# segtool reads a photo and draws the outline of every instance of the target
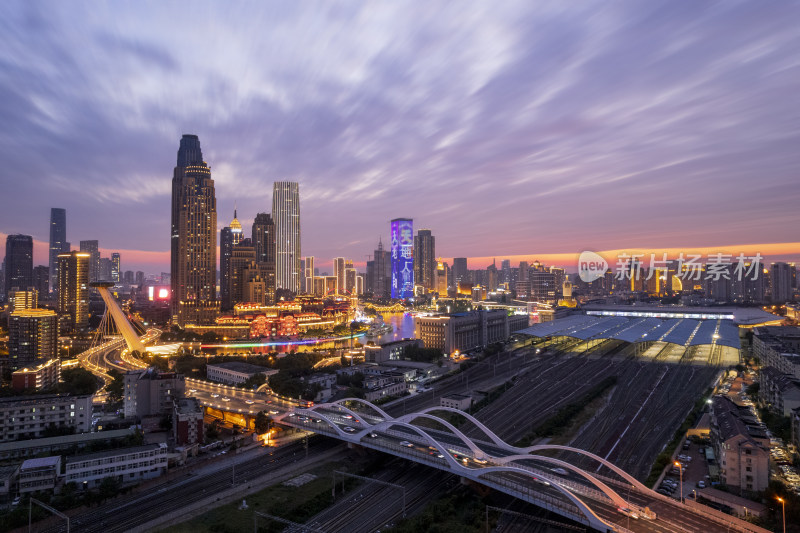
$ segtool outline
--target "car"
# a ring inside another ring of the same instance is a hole
[[[297,419],[304,422],[309,421],[309,417],[301,415],[301,416],[296,417],[299,418]]]
[[[190,394],[191,393],[194,393],[198,391],[195,389],[189,389]]]
[[[269,410],[269,414],[274,415],[280,414],[279,413],[278,411],[273,409],[274,410]],[[294,416],[293,413],[291,413],[287,416]]]
[[[535,476],[533,476],[533,480],[537,482],[546,486],[550,486],[551,484],[551,483],[545,480],[539,478]]]
[[[402,446],[410,448],[413,448],[413,444],[411,442],[407,441],[401,441],[400,444]]]
[[[229,402],[230,400],[231,399],[227,397],[223,397],[222,400],[222,401]]]
[[[657,492],[663,495],[668,496],[671,494],[666,488],[660,487],[662,488],[657,489],[656,493]]]
[[[638,513],[628,508],[624,508],[620,507],[622,508],[618,508],[618,511],[623,514],[629,517],[634,519],[638,519],[639,517]]]
[[[436,457],[442,459],[444,458],[444,455],[440,453],[438,453],[437,452]]]
[[[552,468],[551,471],[557,474],[564,476],[568,475],[568,472],[563,468],[557,467],[559,468]]]
[[[374,432],[372,432],[367,435],[371,438],[377,438],[378,436],[378,434]]]
[[[12,502],[12,506],[16,507],[17,506],[21,503],[21,496],[16,496]]]
[[[353,419],[353,416],[349,414],[343,414],[342,417],[349,420]]]
[[[253,400],[248,400],[250,399],[246,400],[245,401],[246,404],[251,405],[255,403]]]
[[[473,458],[473,460],[475,463],[482,464],[486,464],[487,462],[486,460],[478,458]]]
[[[216,398],[218,398],[220,395],[217,393],[211,393],[211,397]]]
[[[348,433],[352,433],[356,432],[356,429],[352,427],[348,426],[347,426],[343,428],[343,432],[344,431]]]

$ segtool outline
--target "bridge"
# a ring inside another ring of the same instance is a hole
[[[470,415],[452,408],[434,407],[395,418],[365,400],[352,398],[305,408],[298,408],[272,416],[277,423],[332,437],[357,446],[373,449],[455,474],[464,480],[495,489],[602,532],[679,532],[702,531],[709,533],[732,531],[767,533],[763,529],[736,518],[687,505],[653,491],[613,464],[590,452],[565,446],[543,444],[520,448],[506,443],[479,421]],[[480,435],[480,439],[468,437],[462,427],[470,426],[469,433]],[[572,463],[591,464],[590,470]]]

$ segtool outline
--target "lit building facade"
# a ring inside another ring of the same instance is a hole
[[[4,398],[0,398],[0,442],[7,442],[42,437],[49,426],[74,428],[76,434],[91,431],[91,419],[93,395],[74,396],[62,394],[18,396]]]
[[[81,240],[79,244],[80,251],[90,254],[88,265],[88,274],[90,283],[99,280],[100,261],[99,241],[95,240]]]
[[[398,218],[391,221],[390,229],[391,243],[391,269],[392,273],[391,290],[391,297],[403,299],[414,297],[414,250],[413,219]]]
[[[297,294],[300,290],[301,231],[300,222],[299,184],[295,182],[275,182],[273,186],[272,211],[275,227],[276,257],[276,289],[285,289]]]
[[[420,229],[417,234],[414,240],[414,253],[415,283],[422,286],[426,289],[430,290],[435,288],[435,274],[437,263],[435,257],[435,239],[430,229]]]
[[[49,258],[49,288],[56,291],[57,283],[58,255],[69,251],[66,239],[66,213],[65,209],[59,208],[51,208],[50,227]]]
[[[218,314],[219,304],[216,297],[216,245],[217,217],[215,188],[209,167],[203,160],[199,139],[196,135],[183,135],[177,155],[177,165],[174,169],[172,184],[171,263],[171,299],[173,316],[180,327],[188,323],[212,323]]]
[[[111,254],[111,281],[116,283],[120,283],[121,279],[121,257],[119,253],[115,252]]]
[[[221,308],[224,310],[229,310],[233,308],[234,302],[231,295],[231,270],[230,263],[233,252],[233,248],[241,242],[243,237],[242,224],[238,221],[236,208],[234,212],[234,217],[229,226],[222,229],[220,233],[220,290]]]
[[[22,309],[11,313],[8,320],[9,330],[9,359],[12,370],[16,370],[27,366],[41,359],[47,360],[56,357],[58,345],[58,320],[55,312],[47,309]]]
[[[89,295],[89,261],[91,257],[89,253],[74,251],[58,255],[58,310],[61,315],[69,316],[69,330],[75,332],[79,331],[87,327],[89,315],[88,305]]]
[[[40,391],[54,387],[59,383],[61,368],[61,360],[54,357],[52,358],[43,360],[37,364],[33,364],[12,372],[11,381],[12,388],[18,392],[28,389]]]

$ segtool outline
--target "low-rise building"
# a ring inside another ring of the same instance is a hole
[[[66,394],[47,394],[45,395],[31,395],[0,398],[0,442],[7,442],[26,439],[31,439],[44,436],[46,429],[55,428],[78,433],[91,431],[92,395],[73,396]]]
[[[56,452],[74,453],[89,446],[95,445],[119,443],[131,437],[138,430],[137,425],[129,428],[82,433],[52,437],[44,437],[27,440],[18,440],[0,443],[0,460],[18,459],[43,455],[50,455]]]
[[[167,446],[163,443],[146,445],[130,448],[111,450],[69,458],[66,463],[65,472],[65,481],[80,484],[86,483],[87,487],[92,488],[100,484],[104,478],[113,477],[126,484],[160,476],[167,471]]]
[[[369,344],[364,347],[365,355],[365,361],[368,362],[381,364],[390,361],[401,359],[407,347],[411,346],[418,347],[422,347],[422,341],[419,339],[405,339],[378,345],[371,345]]]
[[[444,395],[440,398],[440,406],[465,411],[469,409],[472,403],[472,399],[470,395],[454,394]]]
[[[427,316],[419,316],[415,318],[415,329],[416,337],[422,340],[425,347],[440,349],[446,354],[461,353],[472,350],[483,348],[491,344],[504,341],[514,332],[528,327],[528,315],[509,315],[508,311],[500,309],[498,310],[480,310],[468,312]]]
[[[61,456],[51,456],[47,457],[29,459],[23,462],[20,468],[18,484],[18,492],[21,494],[43,491],[53,490],[56,486],[61,472]]]
[[[223,362],[225,363],[211,364],[207,365],[207,378],[211,381],[219,382],[230,385],[237,385],[246,381],[256,375],[262,374],[266,377],[278,373],[278,370],[271,369],[267,367],[263,367],[243,362]]]
[[[33,364],[17,370],[12,373],[12,378],[11,383],[14,390],[19,392],[27,389],[39,391],[49,389],[57,385],[60,379],[61,365],[60,359],[56,358],[40,360]]]
[[[0,500],[6,500],[13,494],[12,490],[16,484],[20,468],[20,464],[12,465],[0,466]]]
[[[177,446],[189,446],[195,444],[202,444],[204,439],[204,410],[197,399],[193,397],[175,399],[173,409],[173,437]]]
[[[387,396],[395,396],[403,394],[408,391],[406,382],[401,380],[402,381],[390,382],[372,389],[367,389],[365,392],[365,399],[368,401],[374,401]]]
[[[124,411],[125,417],[137,417],[141,419],[151,416],[171,414],[174,400],[185,396],[185,381],[183,375],[173,372],[162,372],[154,368],[149,368],[144,370],[128,371],[124,377]]]
[[[726,396],[717,395],[713,398],[712,407],[711,435],[715,453],[719,461],[720,480],[730,488],[743,494],[755,493],[765,489],[769,481],[769,439],[765,431],[754,424],[755,420],[747,408],[739,406]]]
[[[763,326],[754,328],[753,333],[752,347],[753,355],[759,359],[762,366],[771,366],[783,373],[800,379],[800,326]]]
[[[766,404],[773,410],[785,416],[790,416],[795,409],[800,408],[800,379],[796,378],[789,374],[782,373],[777,369],[773,367],[763,367],[760,372],[760,379],[759,396],[761,401]]]

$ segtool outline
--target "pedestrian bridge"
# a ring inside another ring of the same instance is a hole
[[[339,439],[355,445],[377,450],[453,473],[465,479],[501,491],[599,531],[692,531],[701,529],[707,533],[726,530],[756,532],[766,531],[734,518],[722,520],[705,514],[651,490],[618,467],[598,456],[586,451],[565,446],[543,444],[520,448],[506,443],[473,416],[451,408],[433,407],[395,418],[365,400],[352,398],[295,410],[274,416],[274,422]],[[573,456],[576,462],[593,465],[589,470],[571,464]],[[480,439],[469,437],[464,431],[480,435]]]

